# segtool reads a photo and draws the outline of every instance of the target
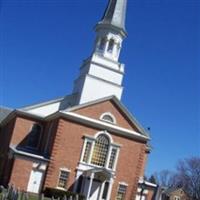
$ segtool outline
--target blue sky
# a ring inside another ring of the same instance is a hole
[[[149,175],[155,171],[159,171],[163,169],[174,169],[178,160],[187,157],[200,155],[200,73],[199,69],[200,61],[199,57],[200,53],[200,24],[198,12],[200,5],[196,0],[128,0],[127,26],[128,37],[124,42],[120,59],[126,66],[126,73],[124,79],[124,91],[122,101],[136,117],[144,127],[151,127],[151,133],[153,150],[149,157],[146,173]],[[101,17],[108,0],[0,0],[0,105],[15,108],[65,95],[71,92],[74,79],[78,76],[78,71],[83,59],[87,58],[91,53],[95,35],[93,30],[94,26]]]

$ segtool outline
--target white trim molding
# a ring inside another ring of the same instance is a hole
[[[101,132],[97,132],[94,137],[92,136],[85,135],[84,138],[84,142],[81,155],[80,163],[82,163],[85,165],[96,167],[104,168],[108,170],[110,170],[114,172],[116,170],[117,162],[119,155],[119,153],[121,146],[122,145],[114,143],[111,135],[106,131],[99,131]],[[108,137],[109,141],[109,147],[107,157],[106,159],[105,166],[98,166],[94,164],[91,163],[92,159],[93,152],[96,140],[100,135],[105,135]],[[85,153],[88,153],[87,157],[88,157],[86,161],[83,160],[84,158]],[[89,149],[87,149],[86,150],[88,142],[90,145]],[[114,149],[115,151],[114,158],[112,153]],[[111,162],[112,162],[111,167],[109,167],[110,163]],[[85,151],[87,150],[88,152]],[[110,160],[113,159],[112,161]]]
[[[108,122],[108,123],[117,124],[117,122],[115,116],[113,114],[109,112],[107,112],[103,113],[100,117],[100,120]],[[104,119],[105,116],[108,116],[113,120],[111,121]]]

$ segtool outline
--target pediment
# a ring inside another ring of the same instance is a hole
[[[139,133],[146,135],[148,135],[142,127],[138,122],[133,116],[116,97],[112,96],[113,97],[110,97],[95,101],[80,105],[70,108],[68,111],[91,118],[96,120],[105,121],[102,119],[102,115],[106,114],[110,114],[115,119],[113,123],[115,125],[126,129],[132,130]],[[107,123],[112,123],[108,119]]]

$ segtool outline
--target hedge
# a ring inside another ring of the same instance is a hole
[[[85,196],[80,194],[75,193],[70,191],[66,191],[53,188],[46,188],[44,191],[44,195],[47,197],[51,198],[51,197],[63,199],[66,195],[66,197],[71,197],[69,196],[76,197],[74,196],[79,195],[79,200],[85,200]]]

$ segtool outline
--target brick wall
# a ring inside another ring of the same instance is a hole
[[[52,151],[51,159],[47,173],[45,184],[45,187],[56,187],[59,175],[59,168],[67,168],[71,171],[68,184],[68,187],[73,187],[75,177],[76,173],[76,168],[80,159],[83,143],[84,142],[83,137],[85,134],[93,136],[98,132],[103,130],[91,128],[91,127],[75,123],[71,121],[60,119],[59,121],[54,143]],[[133,195],[135,195],[137,189],[138,179],[142,172],[146,146],[145,144],[122,137],[109,133],[112,135],[114,142],[118,143],[122,145],[119,156],[117,167],[117,174],[114,182],[112,194],[112,199],[114,199],[116,195],[119,182],[124,182],[128,183],[128,188],[127,192],[126,199],[132,199]]]
[[[10,183],[14,185],[22,190],[27,190],[27,187],[30,175],[32,169],[33,163],[31,160],[25,160],[18,157],[18,158],[15,159],[13,163],[13,166],[11,174]]]
[[[100,103],[90,106],[79,109],[75,111],[76,113],[90,117],[96,119],[100,120],[99,119],[101,115],[102,114],[108,112],[112,113],[115,117],[117,122],[117,125],[122,127],[125,128],[132,130],[138,131],[138,130],[135,125],[131,123],[129,119],[125,117],[125,116],[120,109],[118,109],[116,105],[111,101],[106,101],[101,103]]]
[[[43,125],[40,121],[28,118],[22,117],[18,117],[17,116],[16,121],[12,136],[10,144],[15,145],[26,146],[27,138],[29,134],[34,123],[41,123]]]
[[[56,187],[57,185],[60,168],[67,168],[71,171],[67,187],[72,189],[76,174],[76,168],[80,159],[81,154],[84,141],[83,136],[87,134],[93,136],[98,132],[103,130],[85,125],[65,119],[59,119],[49,122],[41,122],[37,120],[18,116],[14,125],[14,129],[10,128],[10,142],[14,145],[24,144],[33,124],[37,122],[42,123],[44,128],[43,131],[42,140],[40,148],[41,152],[45,150],[47,154],[49,154],[51,160],[47,169],[47,173],[44,182],[44,187]],[[126,182],[128,185],[126,196],[126,200],[134,199],[137,189],[138,181],[139,177],[143,175],[144,168],[146,160],[146,144],[141,142],[123,137],[110,132],[114,142],[122,145],[120,151],[116,171],[116,177],[114,181],[111,199],[115,200],[119,182]],[[111,112],[115,117],[119,126],[129,129],[138,131],[137,129],[115,105],[111,101],[105,102],[81,109],[76,111],[78,113],[89,117],[99,119],[100,115],[105,112]],[[26,190],[32,166],[32,161],[19,159],[14,160],[10,182],[15,184],[22,189]],[[48,146],[46,145],[48,141]],[[9,146],[8,142],[7,146]]]

